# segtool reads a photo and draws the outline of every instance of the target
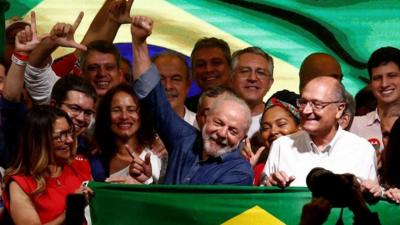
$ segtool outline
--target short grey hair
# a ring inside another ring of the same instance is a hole
[[[353,118],[355,115],[356,107],[355,102],[353,97],[349,92],[345,91],[345,96],[344,100],[346,104],[346,105],[345,109],[344,114],[348,114]]]
[[[238,105],[241,109],[238,108],[237,110],[241,110],[245,116],[245,121],[246,121],[244,133],[246,135],[250,127],[252,119],[251,115],[251,111],[247,103],[241,98],[237,96],[237,95],[230,91],[226,91],[221,95],[217,96],[217,99],[215,100],[210,108],[209,114],[211,114],[224,102],[229,101],[237,103]]]
[[[334,93],[333,93],[335,101],[345,102],[347,106],[347,100],[348,96],[347,95],[347,91],[345,89],[344,85],[339,81],[335,79],[337,81],[335,85],[337,86],[334,89]]]
[[[239,59],[240,56],[246,53],[249,53],[261,56],[262,57],[268,62],[268,72],[272,79],[273,77],[273,73],[274,65],[273,58],[267,53],[260,48],[258,47],[252,46],[254,47],[249,47],[239,50],[235,51],[232,55],[231,65],[231,69],[232,73],[234,72],[238,65]]]

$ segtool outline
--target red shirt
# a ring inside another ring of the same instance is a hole
[[[261,182],[260,183],[261,176],[265,166],[265,162],[257,164],[253,167],[254,176],[253,185],[258,186],[259,186]]]
[[[65,55],[55,60],[51,66],[56,75],[62,77],[67,75],[68,74],[80,75],[81,74],[81,70],[76,65],[77,59],[74,53],[70,53],[70,54]]]
[[[42,224],[47,223],[57,218],[60,214],[64,212],[66,205],[66,199],[67,195],[75,192],[81,185],[83,181],[91,180],[90,166],[87,160],[80,157],[75,159],[69,164],[65,165],[61,175],[55,178],[46,177],[46,186],[44,191],[38,194],[32,195],[32,193],[36,188],[36,182],[31,176],[16,175],[9,178],[7,183],[9,184],[11,180],[15,181],[30,198],[40,218]],[[10,211],[10,204],[8,194],[4,192],[3,194],[5,206]]]

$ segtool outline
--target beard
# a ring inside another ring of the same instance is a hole
[[[228,145],[227,139],[223,139],[219,138],[216,134],[207,135],[205,131],[204,127],[202,131],[203,147],[205,152],[210,156],[216,158],[226,153],[231,152],[236,149],[239,145],[239,142],[235,145],[231,146]],[[222,147],[217,147],[220,146]]]

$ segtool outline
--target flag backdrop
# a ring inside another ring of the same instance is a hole
[[[220,224],[227,225],[280,225],[284,224],[295,225],[299,224],[302,206],[310,201],[311,193],[305,188],[290,188],[283,190],[276,188],[254,187],[217,186],[139,185],[124,185],[90,182],[89,186],[94,190],[95,194],[90,203],[91,220],[93,225],[126,225],[130,224],[147,225],[161,224],[166,225],[216,225]],[[372,211],[378,212],[382,225],[393,225],[400,224],[400,206],[383,201],[370,207]],[[331,213],[326,224],[336,224],[339,214],[339,209],[334,208]],[[345,224],[352,224],[352,213],[346,209],[343,217]]]
[[[214,36],[225,39],[230,45],[233,50],[253,45],[262,47],[266,51],[272,54],[275,60],[275,82],[267,97],[276,91],[284,88],[294,91],[298,90],[298,69],[303,59],[312,52],[326,52],[335,56],[342,65],[344,74],[344,83],[347,89],[354,95],[366,83],[362,81],[368,77],[365,64],[370,54],[377,48],[389,45],[399,47],[400,33],[399,25],[400,19],[400,1],[394,0],[365,1],[361,0],[326,0],[322,1],[310,0],[180,0],[135,0],[132,10],[133,14],[151,16],[155,21],[154,33],[149,40],[150,44],[166,47],[189,55],[196,40],[205,36]],[[78,41],[82,38],[90,23],[104,0],[8,0],[11,5],[5,16],[9,18],[13,15],[25,16],[32,9],[37,12],[37,18],[40,33],[48,32],[56,22],[73,22],[80,10],[84,11],[85,16],[76,34]],[[114,42],[130,42],[129,26],[123,25]],[[59,56],[69,51],[61,48],[54,55]]]

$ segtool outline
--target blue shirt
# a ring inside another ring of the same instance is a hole
[[[203,143],[201,133],[196,129],[179,117],[173,110],[169,103],[165,94],[164,89],[160,82],[159,74],[155,66],[153,65],[132,85],[142,104],[151,109],[152,117],[155,121],[156,129],[166,148],[169,154],[169,160],[165,178],[165,184],[224,184],[247,185],[252,185],[253,173],[251,166],[240,154],[238,149],[215,158],[210,157],[208,160],[203,161],[201,158],[203,150]]]

